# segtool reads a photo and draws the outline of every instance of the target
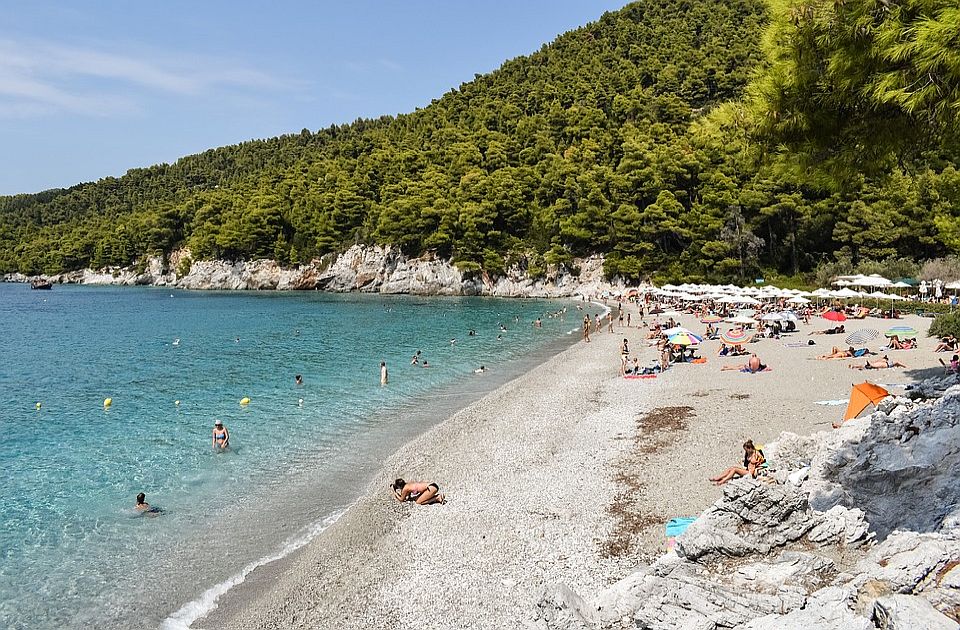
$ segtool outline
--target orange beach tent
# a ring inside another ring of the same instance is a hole
[[[846,411],[843,417],[844,421],[857,417],[865,408],[871,404],[876,405],[890,394],[884,387],[867,382],[859,384],[853,384],[850,399]]]

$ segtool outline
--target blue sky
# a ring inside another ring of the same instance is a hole
[[[531,53],[563,32],[597,19],[604,11],[619,9],[627,0],[488,0],[472,2],[449,0],[310,2],[96,2],[0,1],[0,194],[37,191],[122,174],[128,169],[168,161],[213,147],[387,114],[407,112],[515,56]]]

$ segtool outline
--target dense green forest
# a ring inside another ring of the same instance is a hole
[[[79,268],[130,265],[142,257],[189,246],[194,258],[246,259],[264,257],[295,265],[357,243],[394,244],[410,254],[449,257],[463,270],[496,273],[519,261],[534,275],[588,253],[606,253],[606,273],[633,279],[739,280],[760,272],[794,275],[838,259],[854,264],[897,257],[925,260],[960,250],[960,175],[955,168],[960,90],[960,11],[946,0],[640,0],[463,85],[412,113],[226,147],[69,189],[0,198],[0,272],[53,273]]]

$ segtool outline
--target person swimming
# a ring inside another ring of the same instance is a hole
[[[223,424],[222,420],[216,419],[212,434],[212,445],[214,449],[225,450],[229,447],[229,431]]]
[[[151,505],[145,501],[145,493],[141,492],[136,497],[135,511],[145,516],[149,516],[153,517],[158,516],[162,513],[162,509]]]
[[[485,366],[483,365],[480,366],[475,370],[474,371],[475,374],[481,374],[485,372]]]
[[[299,385],[303,385],[303,380],[302,375],[298,374],[295,377],[295,384],[299,386]]]

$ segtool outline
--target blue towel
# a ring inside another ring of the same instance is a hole
[[[681,535],[696,519],[696,517],[678,517],[670,520],[666,525],[665,529],[667,538],[674,537]]]

